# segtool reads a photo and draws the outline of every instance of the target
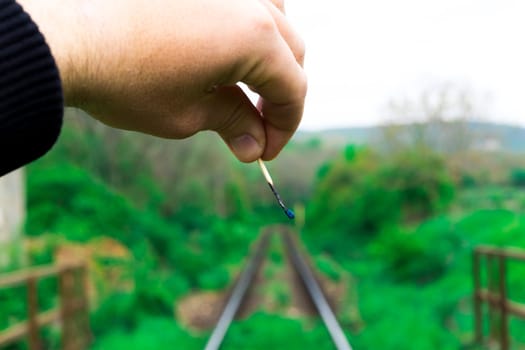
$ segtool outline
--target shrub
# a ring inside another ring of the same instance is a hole
[[[129,202],[122,196],[112,191],[85,171],[67,164],[59,164],[28,172],[28,189],[27,204],[29,209],[26,224],[26,232],[33,236],[48,232],[60,233],[70,239],[80,241],[86,241],[94,236],[103,235],[110,235],[125,242],[130,242],[131,237],[128,233],[133,226],[132,219],[135,213]]]
[[[324,325],[320,321],[312,324],[305,321],[294,319],[289,319],[276,315],[271,315],[260,312],[253,315],[245,321],[241,322],[234,322],[228,331],[225,338],[224,345],[220,348],[225,350],[232,349],[244,349],[257,350],[278,349],[297,350],[320,349],[332,349],[333,345]]]
[[[207,338],[195,336],[177,324],[173,319],[165,318],[144,318],[132,332],[123,330],[114,330],[106,336],[97,339],[92,348],[95,350],[103,350],[107,349],[118,350],[153,350],[169,348],[184,349],[203,349]]]
[[[417,229],[412,231],[393,228],[383,231],[370,247],[371,252],[385,261],[389,273],[394,280],[424,283],[442,276],[453,261],[455,251],[461,243],[448,220],[441,218],[426,223]]]
[[[219,265],[214,268],[210,270],[202,272],[198,275],[198,286],[200,289],[211,290],[215,290],[225,288],[228,284],[230,280],[229,273],[223,265]]]
[[[329,163],[320,170],[311,204],[308,209],[308,239],[314,241],[313,245],[320,249],[334,254],[343,255],[355,250],[355,246],[361,241],[372,238],[379,233],[403,223],[415,223],[436,214],[446,208],[453,198],[454,188],[443,159],[439,156],[428,151],[405,151],[385,160],[368,149],[347,149],[344,154]]]
[[[516,187],[525,187],[525,169],[521,168],[516,168],[511,170],[510,175],[510,184]]]

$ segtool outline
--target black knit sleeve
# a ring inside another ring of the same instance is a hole
[[[49,150],[56,141],[61,128],[63,113],[63,101],[60,77],[54,60],[44,38],[33,21],[14,0],[0,0],[0,176],[5,174],[41,156]]]

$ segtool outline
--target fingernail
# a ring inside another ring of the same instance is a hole
[[[243,161],[250,161],[254,160],[258,158],[262,152],[262,148],[255,139],[254,137],[249,134],[244,134],[230,140],[230,145],[232,149],[238,158]]]

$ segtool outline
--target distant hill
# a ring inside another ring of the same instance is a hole
[[[357,127],[355,128],[351,128],[329,129],[318,131],[305,132],[301,131],[296,136],[296,140],[320,139],[324,145],[328,145],[339,146],[349,144],[367,144],[379,131],[379,127]]]
[[[469,129],[475,132],[490,133],[495,134],[498,138],[501,144],[501,149],[507,151],[514,153],[525,153],[525,128],[521,127],[501,124],[487,123],[469,123]]]
[[[474,146],[477,149],[492,151],[502,151],[514,153],[525,153],[525,128],[517,126],[484,122],[471,121],[464,124],[468,134],[475,139]],[[382,126],[376,126],[374,127],[363,127],[349,128],[331,129],[316,131],[301,131],[296,135],[295,140],[300,141],[304,141],[318,139],[323,145],[328,146],[340,147],[349,144],[366,145],[381,137],[382,133]],[[408,130],[412,125],[401,125],[399,129],[404,129]]]

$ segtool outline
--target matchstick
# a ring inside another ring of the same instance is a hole
[[[295,215],[293,211],[285,206],[279,194],[276,190],[274,186],[273,181],[262,159],[257,159],[258,162],[262,172],[268,184],[272,191],[280,206],[283,210],[286,215],[289,219],[294,219]]]

